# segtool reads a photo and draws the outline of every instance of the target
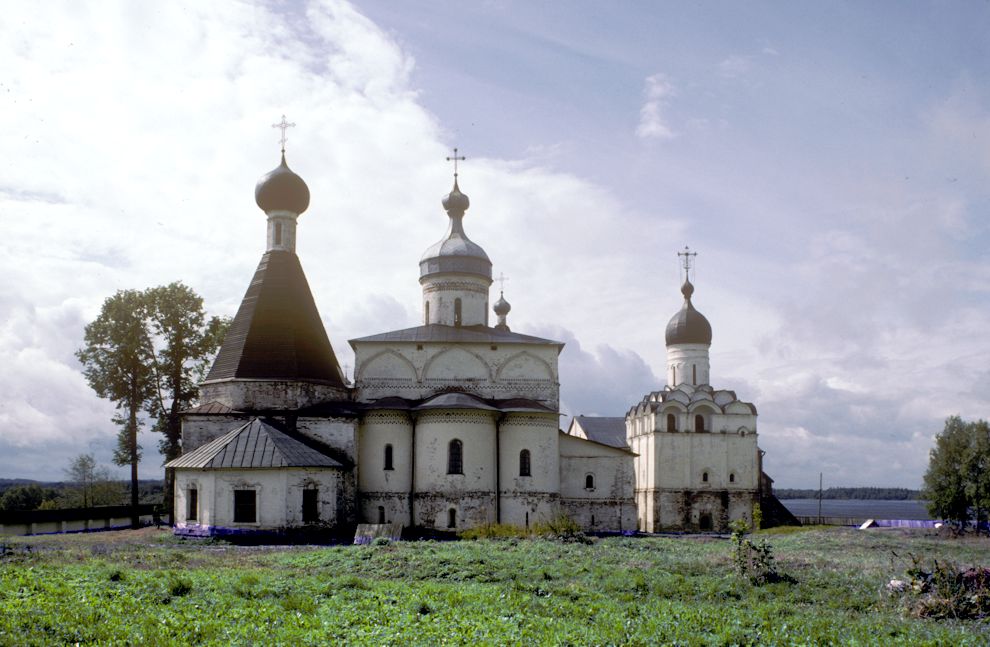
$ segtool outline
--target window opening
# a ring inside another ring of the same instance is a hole
[[[525,526],[528,530],[529,526],[529,514],[528,510],[525,514]]]
[[[390,444],[386,444],[384,448],[384,470],[393,470],[393,446]]]
[[[318,489],[312,488],[303,490],[302,507],[302,519],[303,523],[314,523],[319,521],[318,494]]]
[[[277,222],[274,228],[274,241],[276,245],[282,245],[282,224]]]
[[[672,386],[677,386],[676,367],[675,365],[673,368],[672,366]]]
[[[708,482],[709,478],[709,475],[707,471],[704,471],[702,475],[702,481],[704,482]]]
[[[667,432],[672,432],[676,431],[676,417],[672,414],[667,414],[666,419]]]
[[[530,453],[528,449],[524,449],[520,451],[519,462],[519,476],[531,476],[531,468]]]
[[[462,325],[462,302],[460,298],[455,298],[454,303],[454,326],[458,326],[458,327]]]
[[[456,528],[456,509],[452,508],[448,510],[448,521],[447,528]]]
[[[705,421],[703,415],[695,415],[695,432],[705,432]]]
[[[594,526],[595,524],[595,516],[593,515],[591,515],[591,526]]]
[[[450,441],[448,449],[448,474],[463,474],[463,445],[460,440],[456,439]]]
[[[430,323],[430,304],[427,300],[424,305],[424,313],[425,311],[424,320],[424,324],[429,325]]]
[[[692,384],[696,385],[697,383],[697,369],[696,365],[692,365]]]
[[[198,520],[198,490],[195,488],[190,488],[187,493],[187,511],[186,520]]]
[[[729,481],[730,483],[734,483],[735,481],[735,477],[734,473],[730,473],[729,477]]]
[[[589,490],[594,489],[594,476],[591,474],[586,475],[585,488]]]
[[[711,514],[705,513],[700,515],[699,522],[699,529],[703,531],[712,531],[712,519]]]
[[[234,490],[234,523],[255,523],[257,519],[256,500],[256,490]]]
[[[386,523],[385,518],[385,506],[378,506],[378,524],[382,524]]]

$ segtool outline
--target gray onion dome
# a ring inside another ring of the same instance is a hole
[[[298,215],[303,213],[309,207],[310,195],[308,187],[304,181],[288,167],[283,152],[280,165],[259,179],[255,191],[256,204],[267,213],[274,211],[287,211]]]
[[[670,320],[666,327],[665,336],[666,345],[687,344],[701,344],[710,345],[712,340],[712,328],[707,319],[693,307],[691,300],[695,287],[687,279],[681,289],[685,299],[683,306]]]

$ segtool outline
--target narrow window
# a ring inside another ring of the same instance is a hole
[[[451,528],[456,528],[456,511],[453,507],[448,510],[448,520],[447,527],[453,529]]]
[[[529,526],[529,514],[528,510],[525,514],[525,526],[528,530]]]
[[[729,477],[729,481],[730,483],[734,483],[735,481],[735,477],[734,473],[730,473]]]
[[[707,483],[709,480],[709,475],[707,471],[704,471],[702,475],[702,481]]]
[[[705,421],[703,415],[695,415],[695,432],[705,432]]]
[[[593,515],[591,515],[591,526],[594,526],[595,524],[595,516]]]
[[[692,365],[692,384],[696,385],[697,383],[697,369],[696,365]]]
[[[314,523],[319,521],[318,496],[318,489],[304,489],[302,500],[302,519],[303,523]]]
[[[669,413],[666,417],[666,427],[668,432],[676,432],[676,419],[674,415]]]
[[[276,222],[274,230],[274,241],[276,245],[282,245],[282,223]]]
[[[234,523],[255,523],[257,519],[256,506],[256,492],[253,490],[234,490]]]
[[[458,326],[458,327],[462,325],[462,302],[460,298],[455,298],[454,303],[454,326]]]
[[[386,523],[385,518],[385,510],[384,506],[378,506],[378,524],[382,524]]]
[[[427,300],[424,305],[424,310],[425,314],[424,319],[424,324],[429,325],[430,323],[430,304]]]
[[[531,476],[531,470],[530,453],[528,449],[524,449],[520,451],[519,460],[519,476]]]
[[[448,474],[463,474],[463,446],[461,440],[455,439],[450,441],[448,448]]]
[[[675,366],[673,367],[672,368],[672,386],[676,387],[677,385],[677,381],[676,372],[677,374],[676,366]]]
[[[192,488],[187,491],[187,511],[186,520],[198,520],[198,491],[196,488]]]
[[[591,473],[586,476],[585,489],[589,490],[593,490],[595,486],[594,483],[594,477]]]
[[[393,470],[393,446],[390,444],[386,444],[384,450],[384,470]]]

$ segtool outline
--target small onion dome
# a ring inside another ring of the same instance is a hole
[[[511,305],[504,299],[504,295],[500,292],[500,297],[498,301],[494,304],[493,309],[496,315],[501,316],[499,317],[505,316],[509,313],[511,309]]]
[[[432,275],[455,272],[480,276],[491,281],[491,261],[482,247],[469,239],[464,231],[463,224],[464,212],[470,204],[467,195],[461,193],[455,179],[453,190],[441,201],[450,220],[449,228],[444,238],[427,249],[420,260],[421,281]]]
[[[687,279],[681,289],[685,299],[682,309],[672,317],[666,327],[665,338],[667,346],[679,344],[698,344],[711,345],[712,333],[711,325],[705,317],[692,306],[691,298],[695,288]]]
[[[468,209],[470,205],[470,201],[467,195],[462,193],[459,188],[456,178],[455,179],[454,186],[451,192],[442,199],[442,204],[445,210],[449,212],[453,211],[462,213]]]
[[[255,196],[257,205],[267,213],[274,211],[287,211],[298,215],[303,213],[309,206],[310,194],[308,187],[304,181],[287,166],[283,151],[280,166],[263,176],[256,185]]]

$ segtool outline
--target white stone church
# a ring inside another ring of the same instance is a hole
[[[175,473],[175,532],[190,535],[245,534],[311,527],[348,530],[358,523],[396,523],[420,531],[457,531],[494,522],[524,526],[566,515],[589,531],[719,530],[735,519],[752,520],[754,506],[769,495],[769,479],[762,479],[754,405],[738,401],[734,393],[709,387],[710,323],[691,305],[692,283],[683,284],[684,306],[667,325],[667,386],[644,397],[622,418],[576,417],[565,434],[560,427],[558,358],[564,344],[512,331],[506,321],[511,308],[502,296],[491,305],[492,263],[483,248],[468,238],[462,224],[470,202],[457,183],[442,202],[450,223],[446,235],[423,254],[418,266],[423,306],[422,325],[350,340],[357,360],[351,385],[341,370],[295,251],[297,220],[310,204],[307,184],[287,166],[283,150],[281,165],[258,181],[254,197],[267,216],[267,247],[208,376],[200,387],[200,405],[183,413],[182,455],[165,466]]]

